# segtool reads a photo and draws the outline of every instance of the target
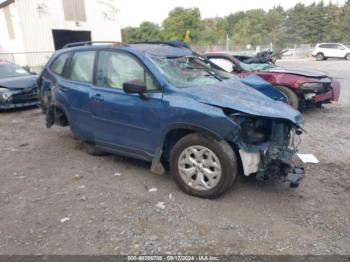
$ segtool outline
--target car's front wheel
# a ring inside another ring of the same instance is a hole
[[[288,104],[295,109],[298,110],[299,106],[299,99],[296,93],[289,88],[284,86],[277,86],[275,87],[286,96],[288,101]]]
[[[230,145],[225,140],[219,141],[209,136],[197,133],[193,133],[186,136],[179,140],[172,149],[170,159],[170,170],[176,183],[184,192],[197,197],[213,199],[219,197],[231,187],[237,176],[237,159]]]
[[[318,53],[316,56],[316,60],[319,61],[321,61],[325,59],[325,57],[323,53]]]

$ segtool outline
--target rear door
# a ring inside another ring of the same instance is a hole
[[[69,65],[65,73],[65,77],[59,79],[57,88],[58,88],[56,100],[61,104],[66,105],[65,108],[68,112],[69,121],[75,135],[82,138],[89,140],[93,138],[91,127],[91,121],[92,119],[89,105],[90,101],[89,96],[93,79],[94,61],[96,52],[91,50],[74,52],[71,57]]]
[[[325,56],[328,57],[339,57],[339,50],[337,49],[337,45],[335,44],[326,44],[325,47],[326,47]]]
[[[58,79],[63,77],[64,71],[65,66],[68,64],[69,58],[72,54],[69,52],[60,55],[46,68],[43,71],[38,79],[38,90],[40,98],[41,106],[45,111],[51,102],[51,92],[53,88],[57,86]]]
[[[149,160],[154,152],[160,131],[160,114],[163,110],[164,106],[162,98],[162,93],[152,75],[138,59],[130,54],[118,51],[109,51],[99,51],[96,73],[95,86],[91,89],[90,101],[94,122],[94,133],[96,145],[101,148],[111,148],[115,151],[125,154],[144,159]],[[147,87],[146,97],[141,98],[139,94],[128,94],[123,91],[123,82],[138,80],[143,81]]]

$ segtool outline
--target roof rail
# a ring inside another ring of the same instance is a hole
[[[80,46],[84,46],[98,44],[110,44],[117,45],[119,46],[123,44],[121,42],[109,41],[83,41],[81,42],[77,42],[69,43],[63,46],[63,49],[66,48]]]
[[[190,49],[192,48],[186,43],[180,40],[176,40],[174,41],[149,41],[141,42],[132,42],[129,44],[162,44],[171,46],[176,47],[180,47]]]

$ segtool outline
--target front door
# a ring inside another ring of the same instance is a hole
[[[100,51],[99,53],[96,74],[96,84],[92,89],[90,95],[90,103],[92,111],[94,123],[94,133],[96,145],[103,148],[111,148],[115,151],[120,151],[124,154],[128,154],[146,159],[150,159],[155,151],[158,135],[160,132],[160,121],[159,114],[163,109],[162,93],[158,88],[156,82],[151,75],[137,59],[125,53],[116,51]],[[147,92],[144,97],[137,94],[126,94],[122,88],[124,83],[133,80],[139,80],[144,82],[147,88]]]

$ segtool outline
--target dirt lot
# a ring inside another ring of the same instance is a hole
[[[218,200],[202,200],[184,194],[177,188],[169,175],[159,176],[149,173],[149,164],[115,156],[93,157],[82,151],[79,144],[74,140],[68,128],[55,127],[46,130],[43,116],[38,109],[0,113],[0,254],[192,254],[350,254],[350,67],[350,61],[329,61],[319,62],[303,60],[281,61],[282,65],[321,69],[340,79],[342,86],[341,102],[305,112],[307,134],[303,135],[300,153],[314,153],[321,163],[307,165],[307,176],[299,189],[292,189],[280,183],[264,182],[241,178],[231,191]],[[165,202],[165,210],[155,207],[159,201]],[[157,187],[158,191],[150,193],[147,188]]]

